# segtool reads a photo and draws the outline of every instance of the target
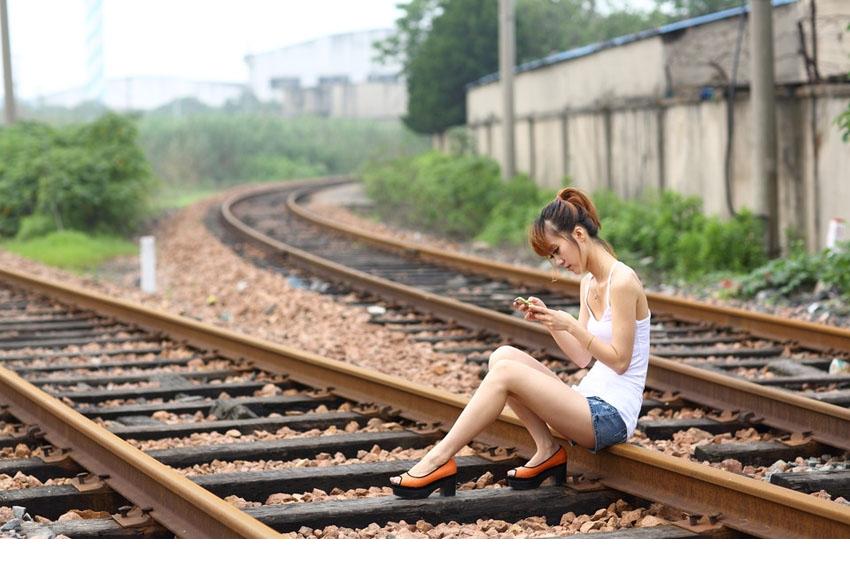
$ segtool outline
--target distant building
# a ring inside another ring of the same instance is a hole
[[[259,100],[280,102],[286,115],[313,114],[340,117],[395,118],[406,112],[407,100],[406,87],[397,65],[385,65],[375,61],[374,42],[386,38],[393,31],[389,29],[375,30],[337,34],[289,46],[263,53],[248,55],[245,59],[249,67],[249,87]]]
[[[183,98],[194,98],[206,105],[215,107],[221,106],[229,100],[239,98],[248,90],[244,84],[236,83],[201,81],[167,77],[126,77],[106,80],[100,101],[110,109],[119,111],[140,110],[150,110]],[[35,101],[38,105],[72,107],[92,99],[89,87],[85,86],[39,97]]]

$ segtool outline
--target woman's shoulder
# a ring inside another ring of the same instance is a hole
[[[619,267],[614,272],[612,276],[612,288],[619,289],[630,289],[643,292],[643,285],[636,271],[626,264],[622,262],[619,262]]]

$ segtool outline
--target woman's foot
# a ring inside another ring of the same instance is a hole
[[[523,467],[532,468],[538,466],[554,455],[561,447],[561,446],[553,440],[551,445],[547,445],[543,447],[538,447],[536,452],[532,457]],[[510,477],[515,476],[517,469],[510,469],[506,474]]]
[[[430,474],[445,463],[448,459],[439,460],[429,452],[414,466],[401,476],[394,476],[389,479],[391,484],[399,484],[404,476],[420,478]]]
[[[432,466],[430,460],[425,463],[421,461],[407,472],[390,478],[390,485],[395,495],[404,498],[428,498],[433,491],[439,489],[442,496],[454,496],[456,488],[457,468],[454,458],[449,458],[447,461],[436,466]],[[424,474],[419,474],[419,470],[429,471]]]
[[[567,455],[564,447],[559,446],[546,457],[541,459],[538,455],[546,453],[538,452],[529,463],[516,469],[508,470],[507,483],[511,488],[518,490],[525,490],[539,487],[541,483],[549,477],[553,477],[556,485],[562,485],[566,482],[567,462]]]

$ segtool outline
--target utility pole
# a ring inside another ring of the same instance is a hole
[[[16,118],[14,93],[12,77],[11,55],[9,33],[7,4],[6,0],[0,0],[0,35],[2,35],[3,66],[4,74],[4,111],[5,123],[9,125],[15,122]]]
[[[502,172],[504,180],[509,180],[515,176],[514,109],[514,93],[513,84],[515,60],[515,28],[513,0],[499,0],[499,59],[500,81],[502,93],[502,117],[504,162]]]
[[[755,191],[757,212],[762,215],[765,221],[767,252],[771,258],[779,255],[777,148],[775,101],[776,92],[775,87],[772,12],[772,0],[750,0],[751,54],[751,95],[753,119],[753,187]]]

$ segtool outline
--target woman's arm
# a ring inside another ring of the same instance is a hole
[[[566,330],[557,330],[549,327],[550,333],[565,355],[577,365],[581,368],[585,368],[592,361],[593,357],[584,347],[576,337]],[[578,323],[581,328],[587,329],[588,314],[587,307],[585,303],[586,291],[586,286],[589,284],[587,276],[581,279],[580,286],[580,307]]]
[[[636,323],[636,316],[637,304],[641,290],[630,274],[624,273],[612,277],[610,296],[612,315],[612,340],[611,344],[596,340],[591,342],[589,352],[599,360],[619,374],[624,374],[630,365],[633,352]]]
[[[587,313],[583,311],[584,321],[577,320],[566,312],[546,309],[534,309],[534,319],[547,326],[564,352],[577,364],[584,368],[592,356],[622,375],[631,363],[635,330],[636,310],[637,302],[641,293],[640,285],[631,275],[627,274],[616,274],[612,279],[609,295],[611,300],[613,338],[610,345],[596,339],[586,328]],[[582,308],[586,309],[584,303],[582,295]],[[555,336],[559,331],[561,336]]]

